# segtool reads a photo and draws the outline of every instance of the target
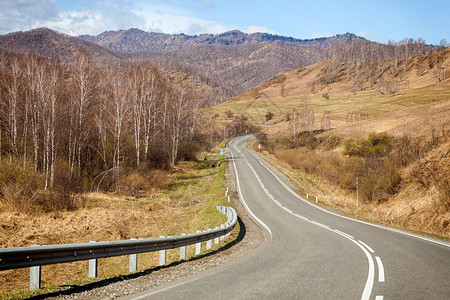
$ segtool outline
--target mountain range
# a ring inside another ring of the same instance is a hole
[[[76,37],[60,33],[47,28],[39,28],[28,31],[11,33],[0,36],[0,52],[26,52],[33,49],[37,54],[49,57],[55,55],[70,60],[77,49],[84,48],[95,58],[108,59],[121,59],[125,58],[140,59],[152,59],[154,64],[160,68],[183,72],[212,87],[215,92],[213,103],[217,103],[238,95],[268,80],[279,73],[289,71],[303,65],[308,65],[323,60],[325,51],[332,45],[349,43],[355,41],[364,41],[365,39],[350,33],[323,38],[311,39],[299,39],[265,33],[258,33],[248,34],[236,30],[218,34],[205,34],[193,36],[182,34],[170,34],[147,32],[134,28],[126,30],[108,31],[96,36],[84,35]]]

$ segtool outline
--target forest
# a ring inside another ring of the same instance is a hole
[[[65,209],[73,205],[76,195],[94,188],[109,191],[119,192],[130,188],[129,181],[121,182],[127,175],[136,174],[143,176],[150,170],[171,168],[180,160],[195,159],[197,153],[209,144],[206,135],[201,129],[205,121],[199,114],[199,109],[209,103],[209,98],[193,85],[169,82],[149,60],[109,60],[91,59],[89,52],[79,49],[72,60],[61,61],[57,56],[45,58],[34,53],[5,55],[0,56],[0,195],[18,210],[26,211],[32,207],[32,203],[41,203],[45,210],[52,210],[56,204]]]

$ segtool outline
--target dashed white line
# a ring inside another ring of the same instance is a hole
[[[372,253],[376,252],[373,250],[373,249],[363,242],[359,240],[358,242],[359,242],[363,245]]]
[[[338,230],[334,230],[323,224],[313,221],[311,221],[293,212],[285,207],[280,203],[274,199],[272,195],[266,190],[264,189],[266,194],[278,204],[278,206],[287,212],[294,216],[296,216],[318,226],[336,233],[346,238],[357,245],[364,253],[368,259],[369,267],[368,277],[365,285],[361,299],[366,300],[370,299],[371,294],[374,282],[375,272],[375,268],[372,256],[370,254],[361,244],[354,240],[354,237]],[[243,154],[244,161],[245,160],[257,179],[261,186],[263,187],[263,184],[255,169],[252,167]],[[281,182],[281,181],[272,171],[271,173]]]
[[[250,151],[248,152],[265,168],[279,181],[281,185],[285,187],[291,194],[307,204],[312,206],[324,212],[338,217],[356,222],[378,228],[394,232],[419,239],[447,247],[450,247],[450,243],[441,241],[426,237],[421,236],[411,233],[397,229],[380,225],[367,222],[361,220],[355,219],[332,212],[329,211],[323,208],[308,201],[300,196],[295,192],[288,186],[271,170],[253,153]]]
[[[354,239],[354,237],[348,234],[343,232],[336,229],[334,231],[341,234],[346,236],[350,238],[350,239]]]
[[[269,227],[252,212],[246,203],[243,196],[241,192],[239,180],[239,178],[235,162],[235,160],[233,160],[233,164],[235,172],[237,185],[238,193],[245,208],[252,217],[262,226],[267,230],[270,236],[271,237],[272,237],[272,233]]]
[[[378,282],[385,282],[384,268],[381,260],[380,257],[376,256],[375,258],[377,262],[378,268]]]

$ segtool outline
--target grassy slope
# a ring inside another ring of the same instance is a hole
[[[410,60],[408,71],[399,73],[396,79],[397,91],[395,95],[387,93],[383,95],[379,91],[379,83],[371,88],[368,82],[364,82],[362,90],[358,89],[354,95],[351,82],[342,71],[338,81],[327,85],[323,84],[318,86],[317,81],[321,76],[327,62],[321,62],[307,67],[301,71],[297,70],[278,75],[267,82],[239,96],[214,107],[206,111],[207,114],[213,116],[217,114],[219,119],[227,118],[225,112],[229,110],[233,111],[235,115],[244,114],[248,117],[250,122],[282,125],[286,118],[286,114],[291,113],[295,108],[299,113],[302,109],[302,102],[307,101],[307,110],[314,109],[316,120],[320,120],[322,113],[329,110],[331,117],[331,127],[339,127],[344,124],[348,113],[354,111],[365,113],[372,117],[414,106],[450,99],[450,71],[447,72],[447,79],[441,82],[436,79],[436,67],[426,69],[421,75],[417,75],[417,63],[420,58],[415,58]],[[450,49],[447,49],[443,65],[446,69],[450,70]],[[266,122],[265,115],[269,111],[275,114],[274,119]],[[388,75],[386,70],[380,78],[386,79]],[[330,100],[326,100],[322,95],[327,92]],[[391,63],[385,62],[384,67],[388,67]],[[401,61],[397,69],[402,70]],[[311,90],[314,85],[314,92]]]
[[[299,114],[302,110],[303,102],[307,102],[307,112],[312,108],[315,114],[315,129],[320,129],[322,113],[326,111],[330,112],[332,130],[320,134],[324,138],[335,135],[344,140],[359,137],[365,137],[372,132],[386,132],[394,136],[410,135],[415,138],[429,141],[432,128],[438,131],[450,129],[450,50],[446,49],[443,66],[447,71],[447,79],[439,82],[436,76],[436,67],[430,68],[428,64],[420,75],[417,68],[419,60],[428,61],[428,57],[420,57],[411,59],[406,72],[402,71],[396,76],[397,92],[393,95],[380,93],[377,83],[372,90],[368,82],[364,82],[363,89],[353,93],[351,81],[347,80],[344,72],[336,83],[322,86],[321,91],[316,87],[314,93],[312,87],[320,76],[327,62],[323,62],[307,67],[301,71],[297,70],[278,75],[268,82],[220,105],[212,108],[207,113],[213,116],[219,114],[218,120],[226,117],[225,111],[232,110],[235,116],[243,113],[248,116],[250,122],[271,124],[273,126],[265,131],[271,136],[293,136],[292,110],[297,109],[297,130],[306,130],[298,119]],[[420,169],[427,168],[431,162],[438,168],[436,172],[444,174],[450,172],[450,155],[444,156],[450,149],[450,145],[447,141],[408,168],[401,170],[402,184],[397,195],[382,204],[361,205],[356,209],[356,194],[348,190],[344,190],[322,178],[293,169],[288,163],[266,152],[265,157],[291,178],[303,196],[309,195],[319,195],[319,203],[336,207],[351,215],[377,222],[421,232],[450,239],[450,211],[439,203],[439,193],[435,187],[425,188],[410,178],[413,167]],[[368,119],[351,122],[346,121],[347,114],[354,111],[368,114]],[[319,153],[326,155],[342,155],[343,147],[339,146],[331,151],[320,149]],[[265,115],[269,111],[275,114],[274,120],[266,121]],[[329,101],[323,97],[324,92],[329,94]],[[286,121],[286,116],[289,112],[291,121]],[[386,71],[381,78],[388,76]],[[385,69],[391,62],[386,62]]]
[[[213,169],[210,161],[182,162],[177,166],[178,170],[172,175],[168,189],[148,196],[143,196],[134,200],[135,219],[131,213],[131,197],[125,197],[92,193],[87,195],[86,206],[72,212],[31,216],[13,213],[2,203],[0,209],[0,222],[2,230],[0,232],[0,243],[2,247],[27,246],[33,244],[52,244],[86,242],[90,240],[114,240],[134,238],[151,238],[167,235],[175,236],[184,233],[192,233],[196,230],[204,230],[218,226],[227,219],[215,209],[216,205],[225,205],[223,184],[225,164]],[[42,286],[49,288],[71,282],[76,284],[87,280],[87,261],[47,266],[42,267]],[[19,269],[0,272],[0,298],[16,297],[28,289],[29,269]],[[128,256],[99,260],[99,277],[108,277],[128,273]],[[139,255],[139,271],[157,266],[157,252]],[[169,263],[179,257],[178,249],[168,250]],[[188,257],[193,255],[193,248],[188,246]]]

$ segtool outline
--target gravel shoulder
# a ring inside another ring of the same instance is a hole
[[[67,286],[53,292],[32,297],[32,299],[114,299],[137,293],[179,280],[183,279],[187,277],[224,264],[232,261],[248,253],[257,248],[267,240],[268,236],[249,216],[239,200],[238,194],[236,190],[235,172],[228,152],[228,161],[224,184],[229,187],[231,204],[237,211],[239,218],[239,224],[232,233],[230,239],[218,249],[190,259],[185,261],[178,261],[162,267],[158,267],[127,275],[123,275],[112,278],[99,280],[88,284],[73,286]]]

